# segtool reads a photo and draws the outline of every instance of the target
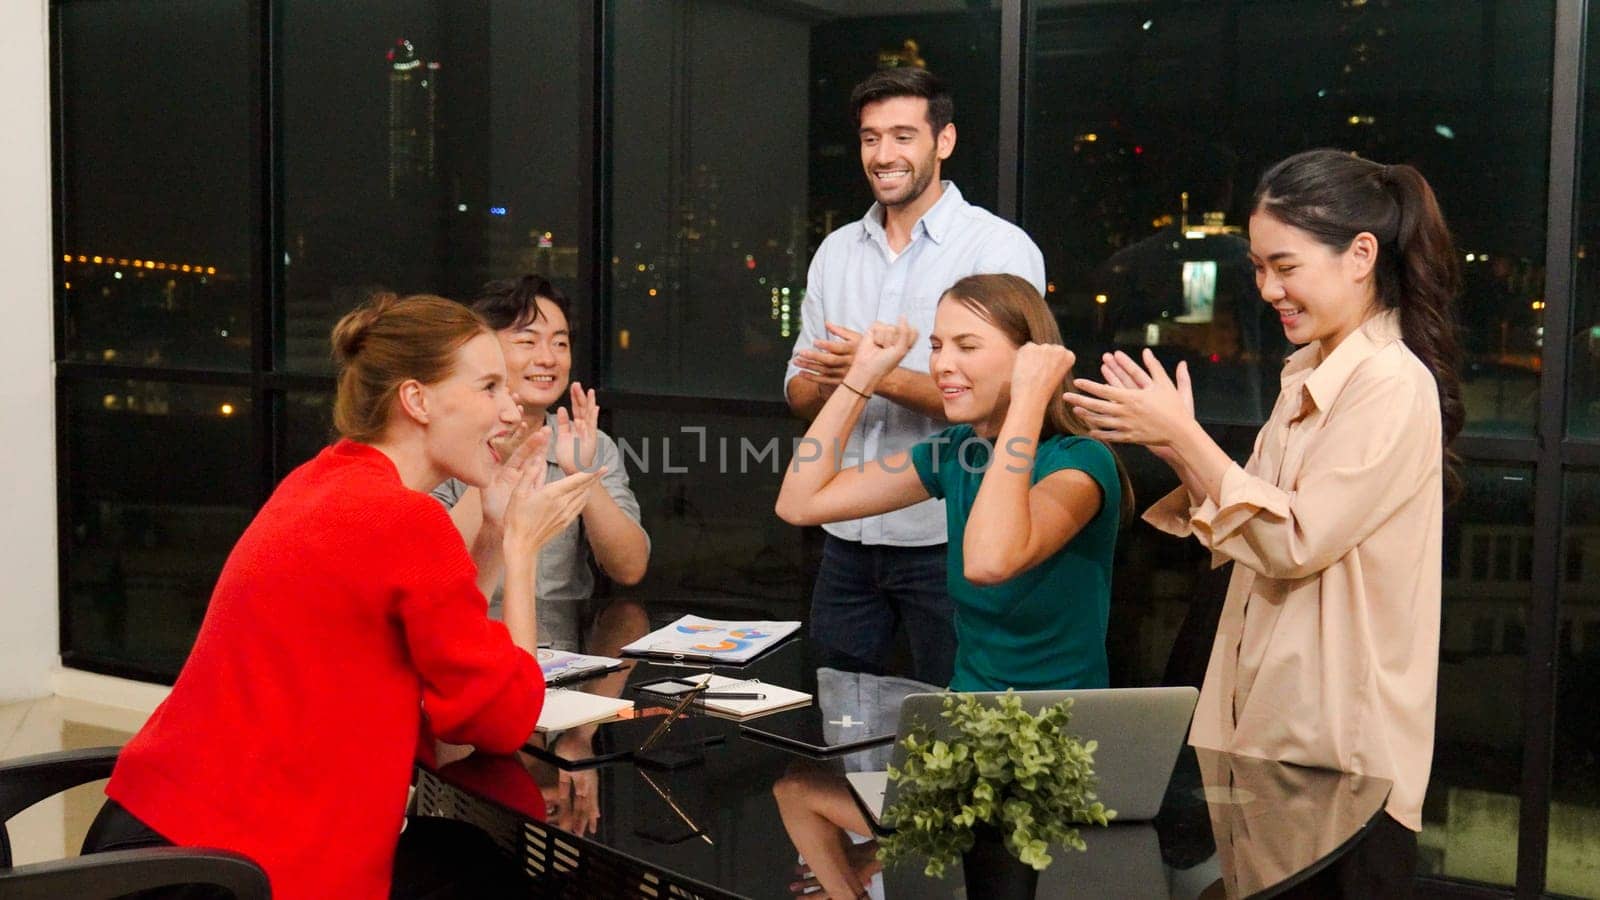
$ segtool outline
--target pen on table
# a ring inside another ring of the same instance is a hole
[[[710,691],[699,694],[702,699],[758,700],[766,700],[766,695],[762,693],[736,692],[721,692]]]

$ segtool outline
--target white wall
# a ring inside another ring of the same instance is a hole
[[[53,390],[52,247],[47,21],[46,0],[6,0],[0,4],[0,118],[6,137],[0,144],[0,467],[11,487],[0,496],[0,702],[48,694],[59,659]]]

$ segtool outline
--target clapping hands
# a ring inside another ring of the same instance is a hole
[[[1090,436],[1106,441],[1143,444],[1164,460],[1171,462],[1171,445],[1183,429],[1195,421],[1192,386],[1186,363],[1179,362],[1173,379],[1150,349],[1142,352],[1144,367],[1121,351],[1103,355],[1101,371],[1106,383],[1080,378],[1073,381],[1074,391],[1063,395],[1078,417],[1091,429]]]
[[[564,474],[569,475],[593,468],[598,446],[598,423],[599,409],[593,389],[585,391],[580,383],[575,382],[570,386],[571,416],[564,407],[557,412],[554,434],[557,462]]]
[[[820,339],[813,342],[813,349],[801,350],[794,357],[793,362],[801,371],[801,376],[820,384],[836,386],[842,381],[852,362],[861,337],[860,333],[833,323],[825,323],[825,327],[832,339]]]
[[[530,468],[544,472],[546,452],[551,435],[549,428],[533,428],[525,418],[503,439],[496,441],[496,449],[503,460],[493,473],[490,480],[482,489],[482,505],[485,522],[497,529],[503,528],[508,501],[518,484]]]

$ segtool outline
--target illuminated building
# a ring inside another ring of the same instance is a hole
[[[439,61],[422,61],[410,41],[402,38],[385,54],[389,64],[388,125],[388,191],[390,199],[397,199],[417,191],[431,188],[436,174]]]

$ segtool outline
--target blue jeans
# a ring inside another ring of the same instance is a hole
[[[939,687],[950,684],[956,645],[952,605],[947,588],[947,546],[905,547],[863,544],[827,535],[812,599],[810,635],[818,653],[818,664],[849,671],[905,675]],[[897,625],[904,623],[912,656],[912,672],[888,672]]]

